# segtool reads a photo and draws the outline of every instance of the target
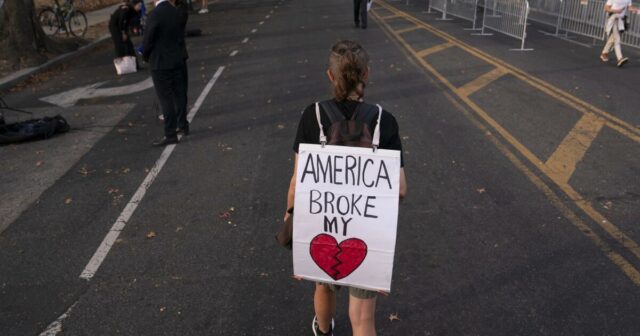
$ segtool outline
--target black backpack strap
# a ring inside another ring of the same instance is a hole
[[[359,104],[354,113],[355,119],[363,122],[368,125],[372,125],[375,120],[375,125],[373,135],[372,144],[374,151],[378,148],[380,140],[380,125],[383,108],[379,104],[373,105],[368,104],[364,103]]]
[[[332,124],[342,121],[346,119],[342,111],[335,101],[333,100],[328,100],[320,102],[320,105]]]

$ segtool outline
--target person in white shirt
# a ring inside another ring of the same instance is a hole
[[[639,10],[633,6],[631,0],[608,0],[605,5],[604,11],[608,13],[608,18],[605,25],[605,33],[607,34],[608,38],[600,57],[603,62],[609,62],[608,54],[613,47],[617,60],[617,66],[622,67],[628,60],[628,58],[622,55],[621,44],[621,34],[626,30],[626,18],[629,11],[636,12]]]

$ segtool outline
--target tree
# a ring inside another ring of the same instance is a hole
[[[33,0],[5,0],[4,5],[0,10],[0,14],[5,19],[0,28],[0,58],[12,65],[15,69],[23,67],[38,65],[46,61],[49,55],[62,53],[77,49],[79,45],[78,41],[64,41],[54,40],[45,35],[38,21],[36,8]]]

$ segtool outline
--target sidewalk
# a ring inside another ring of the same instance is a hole
[[[21,69],[7,76],[0,78],[0,91],[8,89],[26,80],[30,77],[40,72],[51,68],[57,65],[68,61],[73,58],[81,55],[86,52],[91,50],[107,40],[109,35],[106,29],[103,35],[97,38],[89,44],[82,47],[75,51],[65,54],[63,54],[50,60],[45,63],[38,66]],[[102,9],[85,13],[88,22],[88,26],[91,27],[108,21],[111,15],[120,4],[116,4]],[[154,1],[146,1],[148,9]]]

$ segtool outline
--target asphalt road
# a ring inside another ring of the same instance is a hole
[[[519,42],[503,36],[484,37],[470,36],[462,21],[436,21],[436,15],[422,13],[424,3],[379,2],[372,11],[368,30],[353,29],[350,3],[342,1],[224,0],[210,5],[211,14],[191,16],[189,26],[203,29],[203,37],[189,39],[190,105],[194,104],[220,67],[225,67],[193,119],[192,134],[177,145],[91,280],[80,279],[80,274],[162,153],[149,145],[161,133],[152,90],[115,97],[85,99],[65,111],[85,122],[46,147],[46,142],[1,147],[3,199],[12,199],[24,191],[5,186],[23,184],[30,194],[20,206],[7,206],[15,218],[0,235],[0,335],[38,335],[58,320],[62,335],[311,335],[313,284],[292,280],[291,254],[274,244],[273,237],[284,212],[286,192],[292,168],[292,144],[301,110],[311,103],[331,96],[325,73],[329,46],[340,38],[359,40],[371,54],[371,82],[367,87],[367,101],[380,103],[399,120],[410,193],[400,210],[392,295],[378,298],[377,323],[380,335],[640,335],[640,250],[635,242],[640,240],[640,138],[637,87],[640,58],[633,52],[629,67],[622,70],[599,63],[597,50],[538,35],[534,25],[528,44],[537,50],[523,54],[507,51]],[[107,46],[29,86],[2,96],[12,106],[52,113],[60,110],[38,99],[104,80],[106,88],[137,83],[149,77],[146,72],[114,79],[110,50]],[[340,294],[336,335],[350,334],[346,292]],[[65,154],[61,146],[84,146]],[[36,171],[37,180],[21,174]],[[101,133],[87,137],[87,130]]]

